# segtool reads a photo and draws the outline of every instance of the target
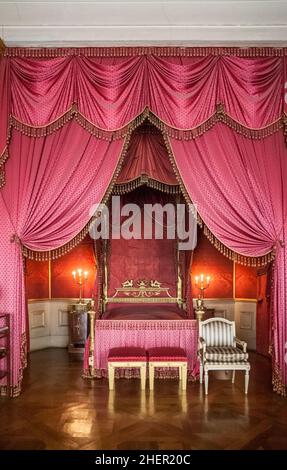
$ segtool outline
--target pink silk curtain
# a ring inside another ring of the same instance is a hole
[[[167,157],[167,150],[161,132],[150,135],[147,129],[144,133],[134,132],[131,138],[125,159],[122,166],[122,169],[117,179],[117,183],[126,183],[142,175],[147,175],[148,177],[168,185],[179,185],[174,172],[174,171],[168,158]]]
[[[273,286],[273,338],[274,356],[277,370],[275,387],[284,392],[287,380],[287,369],[285,359],[287,336],[287,325],[286,321],[287,303],[286,287],[287,279],[286,267],[287,243],[286,233],[287,199],[287,151],[282,134],[278,133],[257,142],[238,135],[222,124],[218,125],[198,139],[190,141],[170,140],[178,168],[186,188],[207,226],[218,239],[233,250],[244,255],[257,256],[266,254],[274,247],[276,251]]]
[[[92,205],[101,201],[113,175],[123,144],[121,139],[112,142],[96,139],[75,123],[71,122],[50,136],[41,138],[31,138],[14,131],[10,145],[10,157],[6,167],[6,186],[0,191],[1,227],[1,258],[0,285],[1,311],[11,313],[12,333],[12,394],[17,395],[20,389],[23,368],[25,364],[26,331],[25,316],[25,294],[23,270],[23,262],[20,243],[34,250],[51,250],[63,245],[77,235],[90,219],[89,209]]]
[[[109,132],[128,126],[147,106],[158,118],[157,123],[169,136],[177,164],[189,195],[197,204],[204,221],[213,233],[230,248],[245,255],[255,256],[267,253],[272,247],[276,247],[272,300],[275,389],[281,393],[286,393],[287,375],[284,351],[287,336],[286,313],[286,188],[286,150],[284,142],[282,112],[287,110],[286,89],[286,50],[269,50],[261,57],[246,53],[201,53],[201,47],[186,56],[179,51],[171,57],[166,54],[136,53],[126,54],[124,48],[122,53],[107,53],[105,57],[95,57],[92,49],[80,53],[72,49],[62,53],[51,51],[7,50],[0,60],[0,187],[4,184],[4,164],[6,160],[6,184],[0,193],[0,254],[1,258],[0,287],[1,310],[13,314],[13,393],[19,393],[24,356],[22,339],[25,330],[22,256],[18,240],[30,249],[41,250],[56,248],[71,240],[88,221],[90,204],[100,201],[108,185],[123,145],[124,130],[118,133],[119,140],[113,140]],[[254,141],[258,128],[261,140]],[[235,130],[249,136],[250,140],[238,134]],[[220,119],[226,123],[214,125]],[[195,136],[193,128],[199,126]]]
[[[163,121],[176,128],[189,129],[197,126],[208,119],[214,112],[217,104],[223,101],[227,113],[234,119],[251,128],[260,128],[266,126],[280,118],[283,110],[283,86],[284,66],[283,57],[248,58],[221,56],[193,57],[156,57],[150,55],[116,58],[94,58],[70,55],[65,57],[42,59],[5,57],[1,60],[10,75],[11,87],[11,114],[21,122],[34,126],[42,126],[54,121],[62,115],[76,102],[81,113],[96,126],[104,129],[113,130],[124,126],[138,115],[147,106]]]

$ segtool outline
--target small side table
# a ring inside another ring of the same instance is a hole
[[[74,355],[83,356],[87,334],[87,314],[88,308],[87,304],[81,303],[70,305],[69,310],[69,341],[68,350],[69,354]]]

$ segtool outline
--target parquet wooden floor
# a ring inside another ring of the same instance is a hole
[[[49,349],[32,353],[29,367],[25,374],[23,393],[19,398],[11,400],[4,398],[0,399],[0,449],[151,449],[155,450],[184,449],[287,449],[287,400],[278,396],[272,392],[270,363],[267,359],[255,354],[250,355],[252,365],[249,394],[247,398],[243,393],[244,380],[242,373],[237,373],[236,381],[234,385],[229,381],[210,378],[209,395],[207,399],[199,383],[189,383],[186,394],[179,390],[178,383],[172,380],[156,380],[154,393],[140,391],[139,380],[117,380],[115,392],[109,392],[106,379],[98,380],[91,383],[81,378],[81,363],[69,359],[67,351],[62,349]]]

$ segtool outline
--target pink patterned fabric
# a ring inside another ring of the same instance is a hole
[[[287,254],[287,186],[287,151],[281,132],[259,141],[253,141],[237,134],[222,124],[218,125],[200,138],[192,141],[181,141],[171,138],[171,143],[179,170],[186,188],[193,202],[197,204],[198,211],[208,227],[222,242],[235,251],[245,255],[257,256],[267,254],[274,246],[276,253],[273,286],[273,329],[274,357],[280,376],[282,392],[287,382],[287,365],[285,361],[287,334],[287,296],[286,292],[287,278],[286,270]]]
[[[125,183],[134,180],[142,175],[146,175],[153,179],[164,183],[168,185],[178,185],[175,174],[167,155],[166,146],[161,132],[157,133],[149,134],[148,129],[152,126],[142,126],[143,130],[146,129],[146,131],[136,132],[132,135],[127,154],[120,173],[117,179],[117,183]]]
[[[227,111],[233,118],[249,127],[256,128],[263,127],[280,118],[283,110],[283,85],[284,63],[283,57],[248,58],[221,56],[191,57],[158,57],[149,54],[132,57],[112,58],[96,58],[71,55],[51,59],[3,57],[1,61],[1,67],[7,67],[10,75],[11,89],[9,104],[13,115],[22,122],[35,126],[45,125],[57,119],[77,101],[81,113],[90,121],[100,128],[112,130],[120,128],[129,122],[147,106],[165,122],[172,126],[182,129],[190,129],[205,121],[214,113],[216,104],[222,101],[225,105]],[[9,112],[6,107],[2,109],[3,115]]]
[[[94,355],[95,373],[96,377],[107,377],[107,366],[108,354],[111,349],[115,347],[120,348],[130,347],[132,346],[147,349],[156,347],[181,348],[186,352],[188,363],[188,372],[190,378],[195,378],[198,374],[197,348],[198,330],[196,320],[184,320],[148,320],[96,320],[95,325],[95,346]],[[88,353],[89,343],[87,343],[84,361],[84,369],[87,374],[88,368]]]
[[[6,167],[7,183],[0,193],[0,247],[1,259],[0,282],[0,311],[11,314],[12,334],[12,367],[11,384],[16,395],[21,386],[22,369],[25,364],[25,348],[26,318],[25,293],[21,244],[35,250],[47,250],[56,248],[71,240],[86,224],[90,218],[89,211],[90,207],[102,199],[116,166],[123,144],[122,139],[111,142],[94,138],[75,123],[69,123],[57,132],[47,137],[39,138],[30,138],[14,130],[10,146],[10,157]],[[0,385],[5,385],[4,378]]]
[[[113,348],[109,351],[108,356],[108,362],[132,361],[146,361],[147,358],[145,349],[137,347],[122,347],[118,348]]]
[[[151,361],[187,361],[187,356],[185,352],[182,348],[174,347],[159,347],[155,348],[149,348],[147,351],[148,360]]]
[[[132,303],[130,304],[126,303],[118,304],[108,303],[107,308],[101,319],[116,320],[168,320],[166,321],[173,320],[186,319],[186,311],[182,309],[176,304],[166,304],[162,303],[154,304]]]

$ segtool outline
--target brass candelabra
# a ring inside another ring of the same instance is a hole
[[[201,276],[195,276],[195,285],[198,289],[198,296],[196,300],[196,318],[200,321],[201,321],[203,317],[205,312],[204,299],[204,294],[205,290],[209,287],[211,278],[210,276],[206,276],[203,274],[199,275]]]
[[[72,272],[73,279],[79,287],[79,299],[78,303],[81,304],[83,303],[82,300],[83,287],[86,282],[87,282],[88,278],[88,271],[84,271],[81,269],[77,269]]]

